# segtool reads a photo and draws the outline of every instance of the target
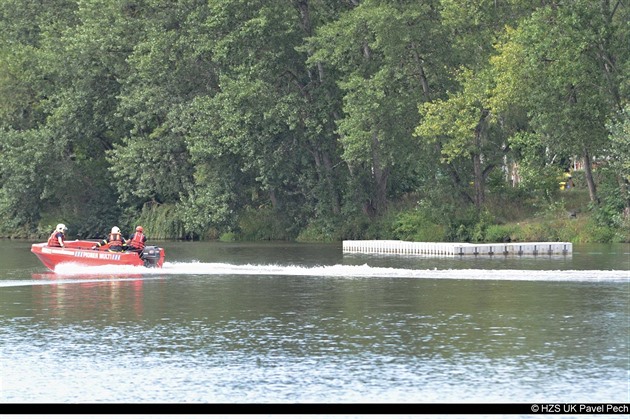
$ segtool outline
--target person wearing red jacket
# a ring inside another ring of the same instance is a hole
[[[65,242],[64,244],[65,236],[65,232],[67,231],[67,227],[63,224],[58,224],[55,229],[51,234],[48,240],[47,245],[50,247],[65,247]]]
[[[93,247],[93,249],[100,248],[100,247],[108,244],[110,251],[118,252],[123,251],[123,246],[126,242],[125,238],[121,235],[119,227],[113,226],[111,231],[107,238],[102,240]]]
[[[145,247],[145,243],[147,239],[143,232],[143,226],[137,226],[134,233],[131,235],[127,241],[127,250],[136,252],[141,253]]]

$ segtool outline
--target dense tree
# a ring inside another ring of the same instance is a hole
[[[342,13],[339,18],[319,28],[310,43],[315,52],[309,62],[325,63],[339,74],[338,83],[343,93],[343,113],[336,121],[343,150],[342,157],[348,166],[354,182],[352,201],[361,204],[365,213],[371,215],[382,214],[387,208],[392,173],[404,176],[407,172],[396,167],[416,167],[423,149],[413,140],[411,133],[418,120],[416,110],[418,102],[430,99],[433,89],[438,90],[442,85],[440,46],[445,45],[440,36],[435,3],[401,2],[394,4],[383,1],[367,0]],[[393,179],[395,185],[404,179]]]
[[[490,195],[512,188],[536,190],[541,178],[547,179],[549,200],[557,190],[556,176],[570,161],[583,163],[585,181],[600,221],[614,228],[628,224],[627,108],[630,97],[630,8],[621,0],[577,0],[565,2],[530,0],[482,0],[471,2],[448,0],[269,0],[120,0],[48,1],[0,0],[0,205],[0,233],[14,235],[43,234],[59,221],[70,225],[72,235],[99,236],[115,223],[126,229],[138,221],[148,225],[152,238],[198,238],[247,229],[243,223],[273,224],[275,231],[263,232],[255,238],[292,238],[309,229],[327,237],[366,236],[367,228],[357,220],[375,225],[397,202],[418,200],[425,209],[436,196],[452,195],[453,208],[472,208],[479,215]]]
[[[507,135],[509,128],[492,109],[495,74],[489,62],[494,53],[494,44],[504,25],[517,21],[531,11],[532,6],[529,1],[500,2],[492,1],[480,1],[473,4],[451,1],[442,1],[440,10],[441,22],[444,32],[451,39],[449,72],[454,85],[441,97],[420,106],[420,123],[414,132],[421,141],[429,141],[437,146],[453,187],[464,199],[480,209],[484,206],[487,176],[503,165],[509,146]],[[470,183],[474,187],[471,194]]]
[[[153,237],[157,237],[187,234],[177,211],[172,211],[192,182],[192,165],[181,124],[186,107],[197,96],[211,93],[216,87],[217,83],[211,58],[207,53],[208,35],[199,29],[200,24],[209,14],[205,1],[191,0],[171,4],[160,1],[149,0],[135,4],[132,10],[127,12],[128,18],[136,21],[140,32],[128,55],[129,73],[123,80],[117,111],[124,119],[129,128],[108,153],[108,159],[121,203],[126,207],[126,219],[151,223],[151,218],[138,219],[138,213],[151,214],[162,211],[169,212],[174,219],[168,231],[155,231]]]
[[[603,0],[596,2],[587,0],[561,4],[553,3],[535,10],[529,17],[520,21],[518,29],[506,31],[506,40],[500,45],[501,57],[495,60],[500,82],[497,91],[498,96],[508,97],[512,106],[519,106],[527,110],[529,125],[529,144],[540,144],[545,153],[555,156],[578,158],[582,161],[591,200],[598,201],[593,169],[593,158],[604,158],[603,151],[608,140],[606,123],[628,97],[623,98],[620,87],[628,65],[628,11],[620,3]]]
[[[65,1],[53,1],[46,7],[28,2],[5,0],[0,4],[0,153],[0,201],[1,229],[22,235],[22,230],[35,231],[43,215],[58,208],[70,194],[71,189],[60,185],[68,186],[69,174],[63,169],[71,163],[72,154],[64,140],[57,140],[54,131],[46,127],[47,118],[51,116],[51,99],[59,85],[55,69],[60,57],[49,46],[59,44],[65,29],[74,25],[76,21],[75,11],[77,3]]]
[[[327,123],[335,109],[334,100],[321,71],[313,72],[305,67],[306,54],[299,49],[302,40],[311,30],[312,20],[318,15],[306,1],[295,2],[291,8],[283,1],[264,2],[222,1],[211,5],[212,15],[203,23],[207,33],[215,34],[216,38],[208,44],[218,77],[218,85],[215,94],[200,96],[188,107],[190,135],[187,140],[196,166],[196,183],[187,200],[192,204],[187,213],[197,220],[235,214],[242,208],[268,206],[290,221],[287,225],[294,229],[304,225],[308,216],[339,213],[339,176],[333,172],[336,156],[336,138]]]
[[[624,109],[612,116],[607,126],[610,131],[609,141],[602,152],[607,157],[601,164],[601,171],[612,180],[609,184],[604,183],[604,191],[602,199],[604,205],[602,205],[605,218],[604,222],[611,225],[617,229],[630,228],[630,105],[626,105]]]

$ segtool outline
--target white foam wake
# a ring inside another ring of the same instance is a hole
[[[543,270],[477,269],[413,269],[373,267],[366,264],[360,265],[299,266],[295,265],[253,264],[240,265],[221,263],[184,262],[165,262],[163,268],[148,268],[140,266],[119,266],[115,265],[99,266],[85,266],[74,264],[66,264],[58,265],[54,273],[50,272],[32,275],[33,279],[25,280],[0,280],[0,287],[55,283],[66,280],[70,282],[81,281],[89,282],[134,280],[161,277],[196,275],[209,276],[213,275],[286,276],[295,276],[325,278],[394,278],[439,279],[488,280],[505,281],[553,281],[576,282],[630,282],[630,272],[623,270]]]
[[[161,273],[165,274],[194,275],[275,275],[298,276],[362,278],[384,278],[453,279],[537,281],[541,280],[564,281],[630,281],[630,272],[617,270],[504,270],[472,269],[410,269],[375,267],[367,265],[339,265],[308,267],[273,265],[237,265],[217,263],[174,263],[165,263]]]
[[[439,269],[410,269],[379,267],[373,267],[366,264],[360,265],[335,265],[308,267],[293,265],[273,265],[249,264],[241,265],[221,263],[181,262],[165,262],[163,268],[159,269],[136,266],[131,267],[117,266],[84,267],[76,265],[60,265],[55,273],[65,275],[132,275],[221,275],[288,276],[337,277],[346,278],[407,278],[432,279],[512,280],[529,281],[545,280],[560,281],[630,281],[630,272],[617,270],[537,270]]]

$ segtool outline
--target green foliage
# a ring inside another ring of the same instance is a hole
[[[438,242],[445,240],[445,227],[434,220],[431,214],[420,209],[409,212],[401,212],[396,218],[392,226],[394,235],[396,239],[408,241],[415,241]]]
[[[594,217],[588,212],[576,212],[567,210],[567,203],[563,200],[552,203],[534,217],[528,217],[517,222],[513,222],[500,225],[489,225],[486,231],[485,242],[501,242],[505,241],[516,242],[549,241],[564,241],[576,243],[628,242],[628,230],[620,230],[606,226],[599,225]]]
[[[294,240],[295,236],[290,233],[291,229],[291,224],[280,214],[276,212],[271,208],[259,208],[257,209],[246,209],[242,214],[239,220],[238,226],[239,230],[236,233],[240,240],[250,241]]]
[[[617,228],[627,233],[630,225],[630,103],[623,109],[613,116],[607,125],[609,132],[609,141],[605,150],[607,158],[598,170],[600,174],[599,178],[600,182],[599,193],[601,197],[601,204],[597,216],[600,224]]]
[[[538,219],[516,224],[507,225],[502,227],[510,232],[510,242],[556,241],[565,241],[575,243],[602,243],[622,241],[620,236],[616,235],[615,230],[605,227],[597,226],[594,222],[585,218],[571,219],[568,218],[564,219]]]
[[[479,212],[473,207],[468,207],[453,213],[449,222],[446,235],[447,241],[460,242],[483,242],[485,238],[485,230],[489,224],[488,217],[490,217],[487,212]]]
[[[342,150],[341,158],[351,167],[350,175],[361,178],[360,186],[366,199],[361,204],[369,215],[384,214],[387,209],[387,192],[389,185],[398,183],[391,176],[402,172],[392,169],[398,164],[406,165],[419,160],[418,156],[422,150],[413,139],[412,132],[419,119],[415,111],[420,97],[427,95],[426,86],[418,75],[424,72],[424,66],[439,65],[441,58],[433,49],[439,40],[435,33],[439,31],[436,12],[426,5],[415,2],[405,2],[395,5],[378,1],[368,1],[340,14],[339,18],[320,27],[315,36],[308,39],[309,45],[314,51],[308,63],[325,62],[339,73],[338,85],[341,89],[343,112],[335,121]],[[433,58],[426,64],[420,57],[425,55]],[[442,75],[436,70],[435,81]],[[426,41],[432,39],[436,44]]]
[[[615,181],[618,179],[609,179],[600,183],[600,194],[601,198],[599,203],[595,204],[591,203],[590,207],[595,221],[598,225],[621,229],[626,224],[627,226],[628,217],[625,213],[624,210],[628,204],[628,198],[620,194],[614,192],[618,192],[618,186]]]
[[[364,214],[355,214],[355,215],[347,217],[346,220],[340,228],[340,231],[339,235],[341,240],[350,240],[373,239],[382,239],[382,237],[374,236],[370,227],[376,224],[376,220],[372,219]]]
[[[515,241],[518,236],[518,232],[520,231],[519,227],[515,225],[488,225],[486,229],[485,234],[484,241],[488,243],[499,243]]]
[[[296,238],[296,241],[301,242],[320,242],[325,243],[334,242],[342,240],[339,232],[342,225],[344,224],[340,217],[335,218],[331,217],[327,217],[325,218],[312,220],[305,228],[301,230]]]
[[[233,232],[228,232],[221,234],[219,238],[219,241],[224,242],[231,242],[236,241],[237,237],[237,235]]]
[[[354,238],[474,241],[547,237],[577,240],[627,240],[630,215],[630,154],[627,104],[630,97],[630,50],[628,46],[630,8],[623,2],[577,0],[570,2],[495,1],[382,1],[187,0],[178,2],[107,0],[0,1],[0,236],[44,237],[59,220],[69,225],[71,235],[102,236],[115,224],[126,230],[143,223],[150,238],[275,240],[288,239],[331,241]],[[575,190],[559,191],[558,179],[572,162],[585,156],[593,157],[592,169],[574,173]],[[550,214],[579,210],[577,219]],[[592,196],[593,206],[585,206],[583,197]],[[404,203],[419,201],[418,208]]]
[[[145,233],[150,240],[175,239],[193,239],[186,231],[184,227],[184,223],[180,216],[177,206],[172,204],[153,204],[149,203],[144,206],[137,219],[133,220],[133,222],[129,222],[124,226],[126,231],[133,232],[136,225],[142,225]]]
[[[619,42],[627,33],[627,25],[617,26],[618,19],[627,20],[628,12],[606,2],[579,0],[566,5],[539,7],[521,21],[517,29],[507,30],[497,48],[499,55],[492,61],[496,71],[498,84],[496,91],[495,110],[507,110],[514,104],[519,108],[526,109],[528,118],[527,125],[521,125],[519,131],[531,133],[531,145],[538,144],[538,148],[547,154],[546,159],[554,160],[575,156],[593,156],[602,151],[607,141],[606,123],[620,102],[618,77],[624,78],[624,65],[613,68],[609,66],[609,60],[618,58],[628,63],[628,47]],[[595,185],[589,184],[592,199],[597,200]],[[590,171],[591,167],[586,160],[586,169]],[[504,99],[512,103],[501,103]]]
[[[52,206],[57,202],[53,192],[55,183],[63,173],[55,164],[58,154],[49,135],[41,131],[32,130],[22,131],[9,130],[0,132],[0,149],[2,157],[0,161],[0,178],[2,187],[0,191],[0,230],[9,232],[23,226],[31,228],[37,224],[40,218],[41,200]]]
[[[506,223],[526,218],[535,212],[542,195],[536,190],[533,191],[523,187],[514,187],[505,180],[506,174],[498,171],[494,171],[488,182],[488,197],[486,201],[486,208],[493,216],[496,222],[501,223]]]

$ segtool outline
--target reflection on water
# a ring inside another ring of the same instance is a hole
[[[36,262],[0,271],[0,364],[2,380],[0,402],[189,402],[212,403],[531,402],[628,402],[630,286],[623,256],[584,268],[556,269],[551,261],[537,270],[527,263],[504,268],[492,261],[461,264],[451,260],[428,265],[430,260],[344,258],[334,246],[238,245],[175,244],[166,248],[171,259],[162,270],[106,268],[96,272],[69,266],[56,273],[47,273]]]

